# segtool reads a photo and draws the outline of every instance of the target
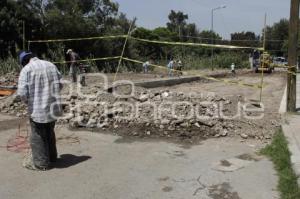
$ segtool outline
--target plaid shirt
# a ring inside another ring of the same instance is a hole
[[[60,91],[62,87],[60,83],[61,75],[55,65],[49,62],[39,59],[35,57],[31,59],[29,63],[23,68],[20,74],[18,84],[18,89],[17,93],[21,98],[28,106],[28,112],[31,118],[34,122],[41,123],[47,123],[55,121],[57,117],[61,114],[60,97]]]

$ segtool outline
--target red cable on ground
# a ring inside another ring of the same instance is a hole
[[[7,143],[5,147],[1,146],[0,147],[1,148],[6,148],[8,152],[9,151],[11,152],[20,153],[27,152],[30,148],[30,146],[28,140],[29,135],[27,125],[27,124],[25,121],[26,127],[26,134],[24,135],[21,134],[21,120],[19,123],[19,127],[17,132],[12,138],[8,139]]]

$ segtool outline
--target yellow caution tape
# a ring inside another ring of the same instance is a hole
[[[112,60],[116,59],[120,59],[120,56],[114,56],[116,57],[111,57],[99,58],[87,59],[77,60],[77,62],[82,62],[97,61]],[[71,63],[74,61],[61,61],[57,62],[51,62],[54,64],[62,64]]]
[[[218,48],[233,49],[252,49],[263,50],[263,48],[255,47],[247,47],[239,46],[227,45],[207,44],[201,43],[181,42],[171,42],[167,41],[151,40],[138,38],[130,36],[129,38],[135,40],[143,42],[160,44],[173,45],[193,46],[210,47]],[[28,43],[42,43],[59,42],[76,41],[93,40],[108,39],[125,38],[128,36],[126,35],[117,35],[113,36],[104,36],[94,37],[80,38],[60,39],[40,40],[29,40]]]
[[[297,76],[297,73],[289,71],[286,72],[289,74],[293,74],[291,75]]]
[[[207,44],[199,43],[181,42],[176,42],[162,41],[154,40],[142,39],[134,37],[130,37],[131,39],[143,42],[152,43],[160,44],[173,45],[193,46],[210,47],[218,48],[233,49],[252,49],[263,50],[263,48],[253,47],[245,47],[239,46],[227,45],[223,45]]]
[[[192,74],[206,79],[214,81],[223,82],[229,84],[231,84],[243,86],[255,88],[259,89],[263,87],[259,84],[252,84],[240,82],[238,82],[230,80],[225,80],[219,79],[212,77],[210,77],[204,74],[194,72],[190,74]],[[123,57],[122,59],[128,61],[141,64],[144,63],[141,61],[132,59]],[[159,68],[166,69],[168,68],[163,66],[152,64],[148,64],[150,65]],[[172,71],[177,72],[183,72],[178,70],[173,69],[171,69]]]
[[[31,40],[27,42],[29,43],[43,43],[58,42],[71,41],[75,41],[92,40],[108,39],[125,38],[128,36],[126,35],[117,35],[115,36],[103,36],[95,37],[81,38],[77,38],[63,39],[59,39],[43,40]]]

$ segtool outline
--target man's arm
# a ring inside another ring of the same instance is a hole
[[[27,71],[23,69],[20,74],[18,82],[18,87],[17,94],[21,99],[21,100],[27,104],[29,99],[28,100],[29,96],[28,81],[28,76]]]

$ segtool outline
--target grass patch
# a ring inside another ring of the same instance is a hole
[[[272,143],[264,148],[261,152],[262,154],[267,156],[270,157],[274,164],[279,177],[278,190],[279,190],[281,195],[281,199],[299,199],[300,197],[300,190],[298,185],[297,182],[298,177],[297,177],[292,168],[292,166],[290,158],[290,152],[288,149],[288,143],[281,129],[274,135],[274,137]]]

